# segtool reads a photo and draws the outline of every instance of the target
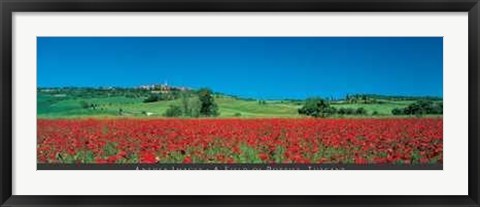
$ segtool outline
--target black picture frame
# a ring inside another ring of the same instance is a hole
[[[479,181],[479,130],[479,118],[480,60],[479,56],[480,40],[479,31],[480,5],[478,0],[0,0],[1,36],[0,40],[1,52],[0,61],[1,65],[0,114],[1,119],[0,130],[0,202],[2,206],[268,206],[369,206],[373,205],[392,206],[480,206]],[[172,12],[183,11],[238,12],[243,11],[258,12],[262,11],[275,12],[283,11],[292,12],[409,12],[454,12],[459,11],[468,12],[468,45],[469,85],[468,152],[468,195],[464,196],[93,196],[30,196],[12,195],[12,17],[13,12],[84,12],[88,11],[107,12],[151,12],[155,11]]]

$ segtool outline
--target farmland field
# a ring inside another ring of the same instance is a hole
[[[169,105],[178,104],[181,100],[174,100],[162,101],[151,103],[143,103],[144,98],[128,98],[123,96],[107,97],[101,97],[93,98],[89,97],[81,98],[68,96],[62,97],[57,97],[51,94],[45,93],[41,93],[38,97],[38,116],[41,118],[71,118],[90,117],[94,116],[99,117],[118,117],[118,111],[121,107],[125,112],[124,116],[133,117],[145,117],[141,112],[143,111],[152,113],[152,117],[161,117],[169,107]],[[266,105],[260,105],[255,101],[240,100],[228,97],[218,97],[215,101],[219,104],[220,112],[220,117],[234,117],[235,113],[240,113],[244,117],[300,117],[296,110],[301,106],[291,103],[273,103]],[[79,104],[80,100],[99,105],[102,109],[92,110],[86,110],[81,108]]]
[[[90,118],[94,117],[101,118],[107,117],[112,118],[132,117],[147,118],[142,112],[148,112],[152,114],[149,118],[162,117],[170,105],[179,104],[181,100],[169,100],[150,103],[143,103],[144,97],[132,98],[121,96],[109,96],[105,95],[97,97],[80,97],[68,94],[60,93],[51,93],[39,92],[37,99],[37,114],[38,118],[54,119],[61,118]],[[225,96],[219,96],[214,99],[219,104],[219,118],[238,118],[235,114],[239,114],[241,118],[300,118],[305,116],[298,114],[297,110],[302,106],[299,102],[280,100],[274,100],[266,101],[266,104],[260,105],[256,100],[246,100]],[[414,102],[410,100],[400,101],[395,101],[385,100],[381,103],[373,104],[353,104],[338,102],[333,102],[332,105],[336,107],[349,108],[355,109],[361,107],[366,109],[370,118],[373,112],[377,112],[376,117],[387,117],[391,116],[391,109],[405,107]],[[97,109],[86,109],[79,107],[82,101],[98,105]],[[120,117],[118,111],[121,107],[125,113]]]
[[[392,109],[407,107],[419,100],[411,99],[401,100],[375,99],[375,103],[349,103],[343,100],[330,102],[332,107],[354,111],[359,108],[365,109],[365,113],[346,115],[333,114],[326,118],[314,118],[298,113],[305,101],[285,100],[269,100],[264,102],[217,94],[214,99],[219,107],[219,114],[215,117],[192,117],[179,114],[178,118],[164,116],[171,105],[182,105],[182,98],[145,103],[146,95],[140,90],[119,90],[116,95],[110,95],[116,91],[95,89],[91,94],[83,89],[58,89],[45,92],[39,90],[37,104],[38,123],[37,130],[37,163],[115,163],[119,164],[192,163],[242,164],[261,163],[275,163],[384,164],[441,164],[443,160],[443,116],[425,114],[421,116],[401,115],[392,115]],[[432,103],[442,103],[437,100]]]
[[[61,119],[57,120],[45,119],[38,119],[38,163],[142,163],[146,164],[159,163],[328,163],[381,164],[385,163],[404,164],[427,163],[440,165],[443,161],[443,123],[442,118],[405,118],[383,119],[315,119],[311,118],[293,119],[274,118],[276,119]]]

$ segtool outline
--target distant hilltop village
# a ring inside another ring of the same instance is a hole
[[[189,91],[193,90],[192,88],[181,86],[173,86],[166,84],[168,83],[165,83],[161,84],[155,84],[143,85],[135,87],[114,87],[110,86],[92,87],[76,87],[72,86],[58,87],[38,87],[38,91],[50,93],[57,92],[63,90],[67,90],[71,89],[73,90],[77,89],[82,90],[103,90],[107,91],[126,90],[132,89],[145,90],[150,92],[151,93],[168,93],[178,91]]]
[[[192,89],[187,87],[170,86],[166,83],[162,84],[158,84],[144,85],[137,87],[138,89],[147,90],[151,91],[151,93],[159,93],[163,94],[168,93],[175,91],[187,91]]]

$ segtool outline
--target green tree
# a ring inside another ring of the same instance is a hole
[[[260,100],[258,101],[259,105],[266,105],[267,104],[265,100]]]
[[[213,92],[209,89],[208,88],[204,88],[199,90],[198,95],[201,104],[200,109],[200,115],[209,117],[214,116],[218,116],[219,114],[218,110],[218,106],[215,102],[214,98],[212,95]]]
[[[183,115],[187,116],[191,116],[191,107],[189,105],[189,99],[188,94],[184,93],[182,93],[181,96],[181,102]]]
[[[326,100],[319,98],[307,98],[304,105],[302,108],[298,109],[298,113],[300,114],[304,114],[309,116],[318,117],[326,117],[332,115],[336,113],[336,109],[335,108],[330,106],[330,104]]]
[[[90,108],[90,104],[84,101],[80,101],[80,104],[81,108],[87,109]]]
[[[200,112],[201,106],[201,102],[199,98],[197,97],[190,97],[188,100],[188,102],[189,114],[185,114],[188,116],[193,117],[198,117],[202,114]]]
[[[149,103],[159,101],[159,96],[152,94],[150,95],[145,99],[142,101],[145,103]]]
[[[390,112],[394,115],[400,115],[404,114],[404,111],[402,109],[398,108],[395,108]]]
[[[360,107],[356,109],[355,114],[360,115],[366,115],[367,114],[367,110],[362,107]]]
[[[167,117],[178,117],[182,116],[182,108],[180,106],[174,105],[170,105],[169,107],[164,114]]]

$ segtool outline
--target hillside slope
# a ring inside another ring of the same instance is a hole
[[[48,94],[39,93],[37,97],[37,112],[38,118],[53,118],[110,117],[163,117],[163,115],[170,105],[180,105],[180,100],[161,101],[149,103],[143,103],[144,98],[129,98],[122,96],[85,98],[62,96],[55,96]],[[303,117],[296,112],[301,106],[298,102],[284,101],[268,101],[264,104],[260,104],[254,100],[246,100],[225,96],[217,96],[215,100],[219,107],[220,117],[240,117],[251,118],[255,117],[259,118],[264,117],[281,117],[290,118]],[[405,107],[413,101],[395,101],[385,102],[372,104],[356,104],[332,103],[332,106],[339,108],[354,108],[362,107],[366,109],[369,115],[376,111],[377,116],[391,116],[391,110],[395,108]],[[94,104],[95,107],[86,108],[82,107],[82,103]]]

